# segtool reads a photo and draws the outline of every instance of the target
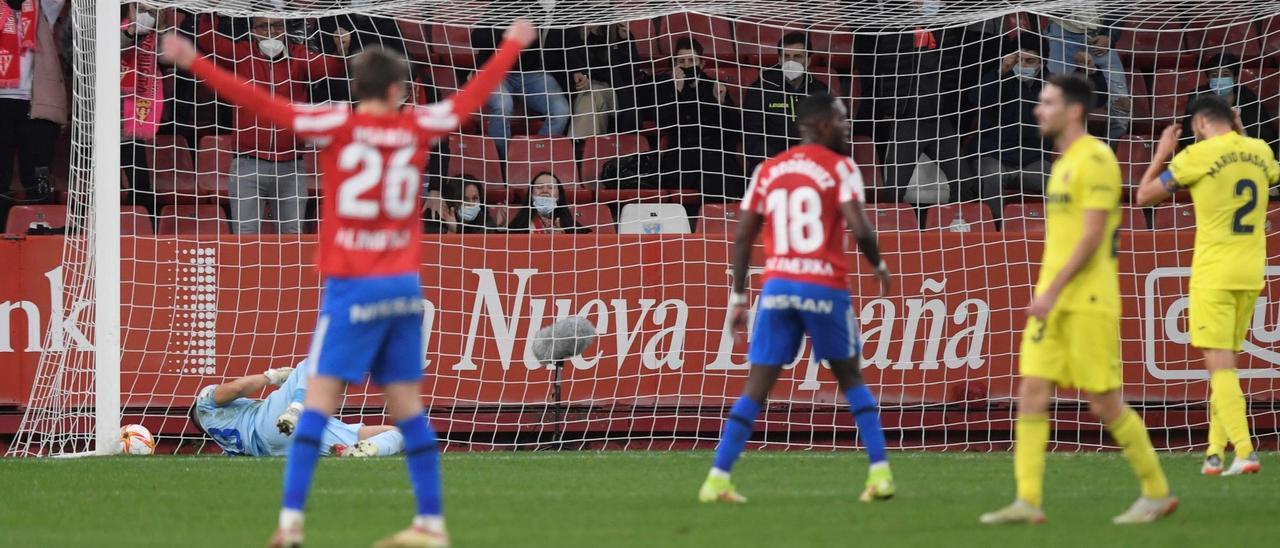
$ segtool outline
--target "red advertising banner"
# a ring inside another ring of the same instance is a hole
[[[578,313],[596,324],[599,342],[564,368],[566,402],[597,405],[684,406],[721,405],[737,394],[745,377],[745,345],[736,345],[724,333],[729,242],[715,236],[560,235],[556,236],[456,236],[425,239],[422,275],[427,316],[426,389],[433,407],[544,403],[551,371],[530,356],[525,341],[554,318]],[[139,409],[185,406],[200,387],[223,378],[292,363],[305,355],[315,320],[321,280],[310,266],[315,243],[307,237],[213,238],[132,237],[123,239],[122,329],[124,406]],[[1017,234],[912,232],[881,235],[887,258],[898,275],[895,295],[880,299],[869,276],[850,277],[864,340],[864,373],[885,402],[915,404],[1007,399],[1013,392],[1023,307],[1030,298],[1040,245]],[[1186,343],[1185,296],[1193,233],[1122,232],[1123,351],[1127,398],[1156,402],[1202,401],[1206,376]],[[10,271],[0,282],[0,406],[22,406],[28,399],[41,351],[91,353],[90,302],[62,300],[62,238],[53,236],[0,241],[0,260]],[[1247,394],[1255,400],[1280,397],[1280,326],[1280,266],[1273,266],[1255,314],[1243,363]],[[793,402],[835,402],[835,386],[805,352],[775,394]],[[1270,257],[1280,256],[1280,239],[1269,241]]]

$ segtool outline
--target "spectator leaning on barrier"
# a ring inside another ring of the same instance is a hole
[[[826,84],[808,72],[810,47],[807,35],[802,32],[792,32],[785,35],[778,45],[780,63],[776,66],[765,69],[757,80],[745,91],[742,108],[744,150],[746,157],[746,168],[744,173],[750,174],[764,159],[780,153],[800,142],[799,130],[795,121],[795,106],[797,102],[811,94],[831,94],[830,90]]]
[[[152,185],[151,170],[147,160],[164,112],[165,100],[157,56],[158,30],[169,26],[161,22],[162,15],[158,10],[136,2],[122,4],[121,55],[122,139],[121,164],[130,182],[131,190],[128,203],[146,208],[148,214],[153,216],[158,212],[157,197]]]
[[[4,226],[10,207],[17,201],[11,188],[14,162],[16,157],[20,182],[25,196],[22,203],[41,203],[53,200],[51,173],[54,148],[62,129],[68,122],[69,104],[62,66],[60,43],[54,36],[64,5],[64,0],[0,0],[0,52],[6,60],[0,67],[0,141],[0,231]]]
[[[1247,135],[1267,142],[1275,151],[1280,141],[1275,125],[1274,113],[1269,112],[1254,92],[1239,82],[1238,73],[1240,62],[1238,57],[1229,53],[1221,53],[1211,58],[1201,66],[1207,77],[1207,85],[1199,89],[1196,94],[1215,94],[1222,97],[1234,108],[1238,111]],[[1182,134],[1179,145],[1184,148],[1194,142],[1194,133],[1191,128],[1191,117],[1189,113],[1182,118]]]
[[[291,133],[257,117],[245,110],[235,107],[234,145],[237,152],[231,166],[230,199],[231,225],[236,234],[256,234],[260,232],[265,200],[270,200],[281,233],[294,234],[302,232],[301,216],[308,193],[308,179],[299,154],[300,144]],[[323,79],[345,74],[344,58],[350,43],[350,34],[342,33],[336,37],[337,56],[313,52],[301,43],[292,42],[286,32],[286,20],[269,17],[253,17],[249,39],[233,40],[215,31],[214,16],[201,15],[196,27],[196,45],[215,61],[272,93],[294,103],[310,102],[310,85]]]
[[[725,85],[712,79],[703,69],[705,63],[702,44],[688,37],[676,42],[673,53],[673,69],[671,74],[657,83],[657,121],[659,129],[671,138],[661,157],[662,183],[663,188],[679,188],[701,192],[705,201],[716,201],[740,198],[744,192],[740,160],[736,153],[740,130],[740,112],[728,97]]]
[[[533,178],[525,203],[514,216],[507,228],[512,232],[539,233],[566,233],[588,232],[589,229],[577,227],[569,207],[565,188],[561,181],[549,172],[542,172]]]
[[[512,122],[515,115],[515,97],[521,97],[527,113],[547,116],[546,122],[540,130],[540,135],[553,136],[564,136],[569,122],[570,110],[568,100],[559,84],[545,69],[543,62],[542,38],[521,53],[519,62],[508,74],[497,91],[490,98],[487,104],[487,113],[490,117],[488,125],[488,136],[496,139],[495,143],[499,156],[505,160],[508,140],[512,133]],[[501,43],[503,30],[495,27],[477,27],[471,34],[472,47],[477,53],[476,66],[483,65],[493,54],[497,44]]]
[[[1102,19],[1095,0],[1080,0],[1071,8],[1071,12],[1064,18],[1051,18],[1046,34],[1049,44],[1046,70],[1051,74],[1063,74],[1075,71],[1082,71],[1090,75],[1099,74],[1105,86],[1097,86],[1097,90],[1106,92],[1108,117],[1108,136],[1113,139],[1128,133],[1131,119],[1131,102],[1126,70],[1119,56],[1113,48],[1123,31],[1123,24],[1117,19]]]
[[[1039,54],[1039,40],[1028,35],[1012,46],[1013,50],[1002,58],[999,67],[984,74],[979,87],[973,91],[974,101],[982,109],[983,121],[977,142],[978,188],[968,185],[961,187],[961,200],[982,199],[991,202],[993,212],[1001,212],[1003,195],[1009,192],[1042,196],[1050,165],[1048,150],[1051,145],[1042,136],[1034,113],[1043,85],[1042,59]]]

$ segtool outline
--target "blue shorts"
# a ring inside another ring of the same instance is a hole
[[[780,279],[772,279],[766,282],[757,302],[749,358],[754,366],[778,366],[788,364],[795,360],[805,333],[810,337],[816,358],[820,360],[842,360],[861,355],[861,343],[850,297],[846,291],[816,284]]]
[[[339,378],[351,383],[362,383],[367,374],[378,385],[421,380],[424,365],[423,306],[419,278],[416,274],[377,277],[330,278],[325,281],[320,313],[309,356],[315,361],[317,374]]]

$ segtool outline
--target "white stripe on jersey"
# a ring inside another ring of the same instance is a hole
[[[431,131],[447,132],[456,129],[460,124],[459,118],[454,111],[452,100],[445,100],[416,109],[416,123],[423,129]]]
[[[836,169],[841,179],[839,186],[839,197],[840,203],[854,201],[865,202],[865,192],[864,181],[859,168],[856,165],[852,158],[846,158],[837,165]]]
[[[298,112],[294,119],[295,129],[298,133],[317,132],[321,132],[334,129],[344,124],[348,118],[349,112],[347,109],[332,109],[327,112],[319,114],[305,114]]]

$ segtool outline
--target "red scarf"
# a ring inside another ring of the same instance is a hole
[[[38,17],[38,0],[25,0],[19,13],[15,14],[6,2],[0,2],[0,88],[17,88],[22,81],[21,66],[21,57],[35,49]]]
[[[157,32],[151,32],[123,52],[121,64],[121,80],[123,133],[127,136],[149,139],[154,138],[162,115],[163,105],[163,89],[160,82],[156,58]]]

